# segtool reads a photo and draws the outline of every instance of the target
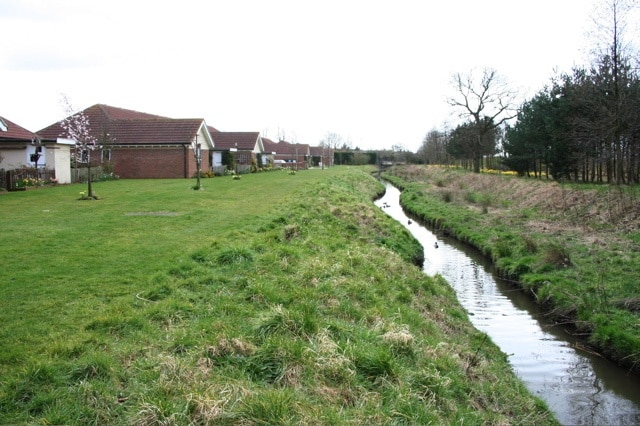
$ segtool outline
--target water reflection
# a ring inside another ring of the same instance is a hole
[[[514,370],[525,383],[530,391],[546,401],[561,423],[568,425],[640,425],[640,382],[637,377],[594,355],[574,349],[577,340],[559,326],[544,321],[535,305],[525,294],[493,276],[491,265],[477,252],[452,240],[435,234],[414,220],[410,221],[399,204],[399,190],[386,183],[387,191],[383,198],[376,201],[376,205],[407,228],[424,247],[424,272],[429,275],[441,274],[454,289],[461,303],[468,312],[475,327],[487,333],[509,358]]]

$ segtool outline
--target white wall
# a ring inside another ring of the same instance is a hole
[[[2,155],[3,159],[0,163],[0,168],[8,170],[13,169],[20,168],[26,164],[26,149],[6,149],[2,151]]]
[[[68,144],[57,143],[52,145],[47,145],[46,149],[47,153],[47,157],[49,160],[46,165],[46,168],[55,170],[55,174],[58,184],[67,184],[71,183],[71,169],[70,165],[71,159],[71,146]]]

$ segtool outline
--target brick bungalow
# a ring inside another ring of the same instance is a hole
[[[208,127],[213,138],[214,142],[212,167],[216,170],[224,167],[222,157],[224,152],[231,152],[235,154],[237,172],[242,172],[251,171],[252,165],[261,166],[267,166],[266,162],[267,158],[263,155],[265,151],[262,139],[259,132],[224,132]]]
[[[10,170],[23,169],[33,169],[34,177],[42,178],[45,174],[49,179],[55,178],[57,182],[62,184],[71,182],[70,163],[70,144],[63,141],[59,141],[55,138],[45,138],[22,127],[4,117],[0,117],[0,169]],[[6,175],[0,179],[7,185],[11,185]]]
[[[274,163],[277,145],[278,144],[266,137],[262,137],[262,140],[264,151],[263,155],[266,159],[265,164],[270,164],[271,166],[275,166],[275,163]]]
[[[310,144],[291,143],[282,140],[272,145],[270,145],[275,153],[274,158],[275,164],[282,167],[291,168],[298,170],[303,170],[308,168],[308,161],[310,157]]]
[[[211,168],[213,140],[204,119],[175,119],[101,104],[97,104],[82,111],[87,117],[92,131],[102,148],[99,153],[94,152],[91,159],[92,166],[102,166],[105,172],[111,172],[122,178],[191,178],[197,173],[197,167],[195,153],[197,144],[201,146],[203,172]],[[51,139],[64,138],[64,132],[58,121],[38,132],[41,137]]]
[[[310,146],[310,158],[309,162],[311,166],[318,167],[329,167],[333,166],[333,149],[325,147],[319,146]]]

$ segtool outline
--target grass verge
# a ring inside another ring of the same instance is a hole
[[[529,394],[510,369],[505,355],[472,327],[446,281],[425,276],[413,263],[418,246],[401,226],[378,210],[371,201],[384,188],[363,169],[339,167],[290,175],[278,172],[204,180],[204,191],[192,191],[188,180],[125,180],[95,183],[98,201],[77,201],[80,186],[73,185],[0,195],[4,220],[0,248],[0,408],[0,423],[93,424],[554,424],[554,419],[541,401]]]

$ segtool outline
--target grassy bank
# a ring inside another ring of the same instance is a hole
[[[574,324],[576,333],[583,336],[592,349],[636,371],[640,371],[640,294],[638,284],[640,274],[639,187],[561,185],[555,182],[534,180],[502,175],[475,174],[460,170],[431,166],[410,166],[393,169],[386,177],[404,189],[401,201],[406,208],[432,225],[478,248],[491,258],[504,275],[520,283],[559,321]]]
[[[0,195],[3,223],[0,241],[0,423],[75,424],[554,424],[543,403],[530,395],[509,368],[505,355],[472,326],[447,283],[426,276],[412,263],[419,248],[402,227],[373,206],[371,200],[384,188],[361,168],[334,168],[289,174],[278,172],[204,180],[204,191],[192,191],[188,180],[123,180],[94,184],[100,201],[77,201],[84,186],[64,186]]]

